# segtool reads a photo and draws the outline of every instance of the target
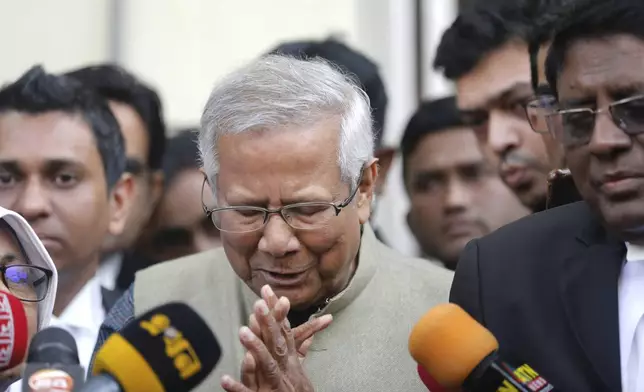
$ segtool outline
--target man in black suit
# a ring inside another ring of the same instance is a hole
[[[494,334],[499,341],[502,355],[515,364],[528,363],[561,391],[644,391],[644,299],[644,257],[636,245],[644,244],[644,100],[644,4],[635,0],[616,0],[609,2],[595,0],[583,3],[556,33],[548,56],[546,73],[559,107],[553,119],[559,130],[558,140],[564,147],[565,157],[577,186],[584,200],[532,215],[507,226],[488,236],[468,244],[460,260],[449,300],[461,306]]]

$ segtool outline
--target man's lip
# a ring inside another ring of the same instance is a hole
[[[272,272],[265,270],[260,270],[261,274],[269,285],[279,287],[299,286],[304,283],[307,279],[309,269],[302,271],[293,273],[289,272],[286,273]]]
[[[503,180],[509,187],[513,188],[517,188],[529,182],[529,178],[527,176],[527,168],[518,166],[502,166],[500,173]]]
[[[619,181],[632,178],[640,178],[644,177],[644,174],[638,173],[627,172],[614,172],[605,174],[601,177],[597,183],[602,184],[610,183]]]
[[[449,222],[443,226],[443,231],[446,235],[451,236],[458,236],[469,235],[477,230],[477,225],[474,220],[462,219],[454,220]]]
[[[632,192],[633,190],[637,188],[637,180],[643,179],[644,175],[638,173],[614,172],[603,175],[600,180],[593,181],[596,187],[598,187],[604,194],[615,196]]]
[[[258,268],[258,270],[265,272],[282,275],[293,275],[300,274],[307,271],[312,267],[308,265],[308,267],[300,269],[294,270],[273,269],[263,268]]]

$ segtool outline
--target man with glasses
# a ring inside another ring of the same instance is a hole
[[[57,275],[55,267],[46,250],[24,218],[14,212],[0,207],[0,290],[8,292],[18,298],[23,304],[27,318],[28,335],[30,340],[35,333],[49,325],[54,305],[54,301],[57,285]],[[24,367],[20,365],[0,373],[0,390],[4,391],[10,384],[19,378]],[[9,391],[16,392],[22,391],[20,382],[14,382]]]
[[[463,112],[464,122],[475,130],[480,142],[489,146],[495,155],[501,177],[519,198],[525,206],[536,212],[546,208],[547,175],[551,169],[542,137],[531,129],[524,106],[534,94],[530,84],[528,46],[524,36],[532,21],[524,17],[525,10],[512,0],[494,3],[484,2],[462,12],[443,36],[434,61],[434,67],[443,72],[444,76],[456,83],[458,108]]]
[[[489,329],[499,341],[502,354],[513,363],[527,363],[559,389],[574,391],[641,391],[644,387],[644,290],[644,255],[642,251],[644,218],[644,75],[641,71],[644,60],[644,4],[635,0],[584,0],[555,33],[546,63],[546,75],[558,108],[549,114],[554,137],[563,147],[564,158],[584,200],[528,217],[468,245],[459,263],[450,299],[461,306]]]
[[[102,246],[107,235],[119,235],[123,229],[129,194],[132,187],[130,175],[123,176],[125,165],[125,151],[123,139],[116,120],[105,101],[74,79],[46,73],[41,67],[35,66],[14,82],[0,89],[0,206],[11,209],[24,217],[33,228],[55,263],[59,274],[59,284],[53,311],[56,324],[68,330],[77,341],[80,363],[87,368],[100,325],[113,300],[108,290],[103,290],[95,276],[98,267]]]
[[[427,308],[446,300],[452,273],[423,260],[404,257],[378,241],[368,223],[378,172],[370,110],[366,94],[348,78],[322,60],[307,61],[273,54],[254,61],[222,79],[214,89],[204,109],[199,144],[208,187],[216,204],[205,209],[221,233],[222,248],[158,265],[139,272],[133,286],[115,306],[103,325],[97,348],[101,346],[105,338],[146,309],[171,301],[183,301],[196,308],[216,332],[224,354],[216,369],[195,391],[219,391],[222,374],[237,378],[242,367],[247,371],[253,356],[245,354],[239,339],[248,343],[250,329],[239,327],[248,323],[274,355],[284,358],[285,354],[259,331],[250,316],[274,314],[267,306],[255,302],[271,287],[277,297],[285,297],[291,304],[285,324],[295,328],[296,344],[301,348],[303,327],[315,331],[328,325],[331,315],[334,322],[315,336],[302,364],[317,391],[425,391],[406,348],[410,329]],[[299,365],[299,359],[288,354],[288,363]],[[229,376],[223,384],[230,389],[232,380]]]
[[[165,128],[161,102],[156,92],[122,68],[113,64],[101,64],[78,69],[66,74],[77,79],[107,100],[118,122],[125,140],[126,156],[126,170],[133,178],[132,200],[124,231],[119,236],[108,236],[104,245],[104,254],[98,273],[102,285],[109,290],[125,291],[132,282],[136,271],[149,265],[151,261],[134,251],[134,247],[149,219],[163,192],[163,175],[161,167],[165,146]]]

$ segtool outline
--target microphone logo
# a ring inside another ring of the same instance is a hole
[[[32,392],[73,392],[74,383],[73,378],[68,374],[61,370],[46,369],[36,372],[29,378],[28,385]]]
[[[139,323],[140,327],[148,332],[151,336],[156,337],[162,334],[165,347],[165,352],[167,356],[173,360],[174,367],[179,371],[179,376],[184,380],[193,376],[203,368],[200,360],[190,342],[184,338],[181,332],[171,325],[170,319],[165,314],[153,314],[149,320],[143,320]]]
[[[14,347],[14,329],[13,327],[14,323],[12,309],[7,294],[1,291],[0,292],[0,368],[4,369],[8,367],[11,360]]]

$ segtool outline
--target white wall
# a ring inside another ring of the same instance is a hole
[[[145,77],[159,88],[167,107],[166,115],[172,124],[193,124],[197,122],[212,85],[222,76],[236,67],[267,51],[283,40],[291,38],[322,38],[332,34],[345,36],[350,44],[356,41],[353,1],[345,0],[180,0],[124,0],[123,4],[120,50],[122,64]]]
[[[422,91],[423,96],[443,95],[450,87],[432,75],[430,69],[432,48],[420,54],[416,53],[415,0],[78,0],[5,0],[0,3],[0,34],[4,56],[0,64],[0,83],[14,79],[34,63],[43,63],[50,71],[61,71],[91,63],[115,60],[159,89],[164,103],[166,119],[171,127],[196,125],[212,85],[224,74],[287,39],[322,38],[332,35],[342,37],[349,45],[363,51],[379,64],[386,83],[389,96],[385,141],[388,145],[398,145],[404,126],[417,105],[417,55],[428,76],[423,76]],[[409,203],[402,187],[400,162],[396,161],[390,175],[390,181],[376,217],[389,243],[407,254],[416,253],[416,246],[408,231],[404,216]],[[423,0],[423,25],[421,29],[429,45],[435,45],[443,28],[451,22],[455,0]]]
[[[110,43],[110,0],[57,0],[53,1],[33,0],[2,0],[0,4],[0,44],[2,55],[0,62],[0,84],[15,79],[35,63],[43,63],[49,71],[60,71],[90,62],[99,62],[108,60]]]

